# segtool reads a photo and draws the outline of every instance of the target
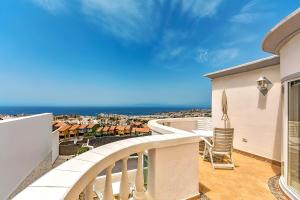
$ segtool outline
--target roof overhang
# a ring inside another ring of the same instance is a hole
[[[286,17],[280,22],[272,29],[268,33],[265,38],[262,45],[263,50],[274,54],[279,55],[279,52],[282,46],[287,42],[295,35],[300,32],[300,8],[298,8],[298,9]]]
[[[254,70],[279,64],[280,63],[280,59],[279,56],[271,56],[269,57],[257,60],[240,65],[229,68],[211,73],[205,74],[204,76],[209,78],[212,79],[226,76],[240,73]]]

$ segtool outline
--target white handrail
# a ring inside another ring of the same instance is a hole
[[[127,157],[134,153],[143,152],[150,149],[155,149],[174,146],[178,145],[194,143],[199,141],[199,137],[191,133],[184,131],[175,130],[179,132],[175,134],[157,135],[140,137],[123,140],[105,145],[94,149],[80,155],[66,162],[52,170],[32,184],[14,198],[15,199],[29,199],[33,200],[38,199],[76,199],[79,195],[88,185],[92,181],[97,177],[99,173],[111,166],[117,161]],[[169,129],[171,127],[160,127],[161,125],[151,121],[149,124],[154,131],[157,128],[165,128]]]

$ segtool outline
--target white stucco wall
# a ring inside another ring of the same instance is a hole
[[[45,157],[51,153],[52,144],[51,131],[52,114],[41,114],[32,116],[0,121],[0,164],[0,199],[7,199],[10,193],[12,193],[25,178],[37,167],[39,163],[45,159]]]
[[[281,74],[281,78],[283,78],[292,74],[300,72],[300,34],[297,34],[297,35],[290,39],[280,50]]]
[[[148,199],[155,200],[167,200],[186,199],[197,196],[199,193],[199,151],[198,153],[199,143],[197,142],[195,143],[185,144],[164,148],[152,149],[148,151],[149,164],[148,167],[148,183],[147,187]]]
[[[53,131],[51,135],[52,139],[52,164],[53,164],[59,155],[59,132],[60,131],[56,130],[54,131]]]
[[[246,72],[217,78],[212,81],[212,118],[214,127],[224,127],[223,121],[221,121],[222,113],[221,106],[222,92],[224,88],[226,91],[228,102],[228,113],[230,120],[230,126],[235,129],[234,136],[234,148],[270,159],[280,161],[281,135],[281,119],[282,115],[281,102],[281,89],[279,65],[277,65]],[[256,80],[261,76],[265,76],[274,84],[266,96],[263,96],[256,87]]]
[[[284,174],[283,172],[280,181],[280,186],[287,195],[292,199],[300,199],[298,194],[295,189],[290,187],[288,183],[289,166],[288,157],[289,157],[288,152],[289,152],[288,147],[288,143],[289,139],[288,134],[288,81],[296,79],[300,79],[300,33],[299,33],[293,37],[286,43],[281,47],[280,52],[280,56],[281,62],[280,66],[281,70],[281,79],[284,79],[284,88],[285,86],[284,92],[283,115],[283,120],[282,155],[282,159],[284,163],[283,168]]]

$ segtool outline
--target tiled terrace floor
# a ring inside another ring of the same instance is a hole
[[[275,199],[268,187],[268,179],[280,173],[280,167],[239,153],[234,153],[233,157],[235,161],[236,167],[234,170],[213,169],[209,161],[205,161],[200,157],[199,161],[200,173],[199,177],[200,183],[200,190],[207,196],[212,200],[262,200]]]

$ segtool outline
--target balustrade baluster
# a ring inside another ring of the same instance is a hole
[[[143,152],[139,152],[138,155],[138,159],[137,172],[135,182],[136,191],[134,193],[134,199],[136,200],[140,200],[145,199],[144,182],[143,165]]]
[[[120,188],[120,200],[128,200],[129,194],[130,193],[129,182],[127,165],[128,157],[122,159],[122,172]]]
[[[88,184],[85,190],[85,200],[93,200],[93,187],[94,179],[92,182]]]
[[[114,164],[110,166],[106,169],[106,178],[105,182],[104,195],[104,199],[107,200],[114,200],[113,192],[112,183],[112,170],[114,166]]]

